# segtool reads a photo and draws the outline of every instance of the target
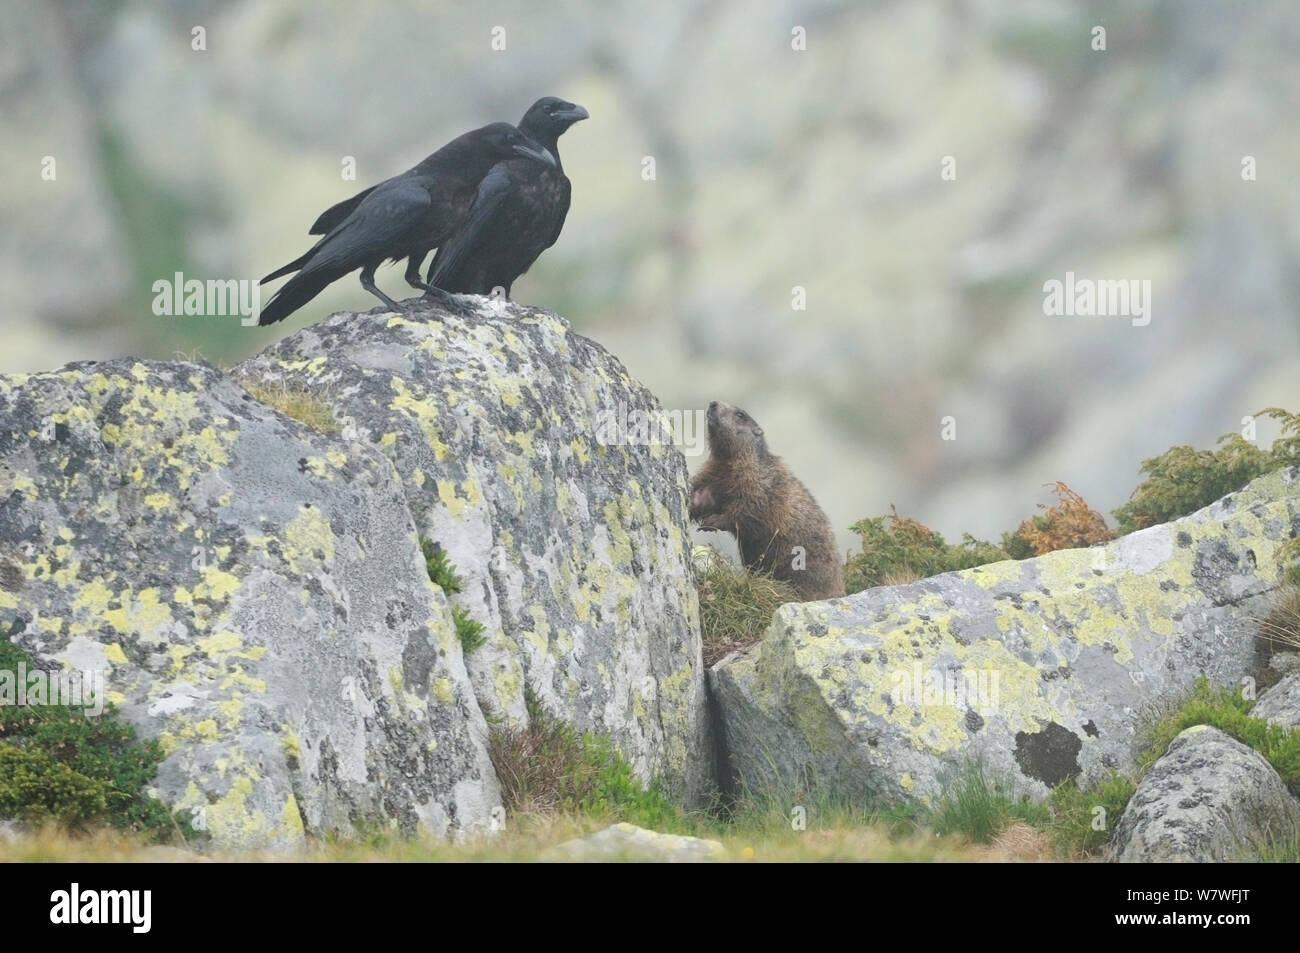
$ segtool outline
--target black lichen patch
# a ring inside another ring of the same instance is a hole
[[[9,561],[0,561],[0,588],[11,593],[15,593],[23,590],[25,579],[23,571],[20,567]]]
[[[1090,737],[1098,737],[1100,733],[1098,728],[1092,720],[1090,720],[1082,726],[1086,734]]]
[[[965,714],[964,719],[964,723],[967,730],[973,733],[977,732],[984,726],[985,721],[981,715],[974,709],[968,709]]]
[[[1077,758],[1083,744],[1077,735],[1055,722],[1051,722],[1041,731],[1035,733],[1017,732],[1015,758],[1022,772],[1027,776],[1041,781],[1051,788],[1081,774]]]

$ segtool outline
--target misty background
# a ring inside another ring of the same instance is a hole
[[[955,539],[964,531],[996,538],[1052,498],[1043,484],[1062,479],[1107,515],[1137,486],[1139,461],[1181,442],[1205,447],[1267,404],[1300,410],[1300,121],[1300,8],[1291,0],[836,2],[416,2],[2,0],[0,12],[0,374],[46,370],[74,360],[185,355],[227,366],[335,310],[376,306],[354,277],[342,280],[281,326],[242,328],[237,317],[155,317],[154,280],[257,278],[308,248],[307,226],[329,205],[410,166],[459,133],[494,120],[515,121],[542,94],[578,101],[592,114],[559,141],[574,200],[561,240],[514,287],[514,300],[554,310],[617,355],[670,409],[695,410],[716,398],[745,407],[827,511],[846,549],[853,521],[897,508]],[[1126,318],[1044,316],[1043,284],[1070,271],[1082,278],[1151,280],[1151,324],[1137,328]],[[397,299],[409,296],[398,264],[379,271],[378,285]],[[1094,25],[1106,27],[1106,51],[1092,50]],[[343,157],[356,157],[356,181],[342,180]],[[56,159],[56,180],[41,179],[44,156]],[[1242,180],[1243,157],[1254,157],[1257,180]],[[944,156],[955,158],[956,180],[941,179]],[[193,27],[202,26],[207,50],[192,50]],[[792,50],[793,28],[804,28],[807,49]],[[942,419],[951,416],[957,439],[941,440]],[[494,27],[504,27],[505,50],[492,49]],[[806,310],[792,308],[796,286],[806,290]],[[644,157],[654,157],[655,179],[643,179]]]

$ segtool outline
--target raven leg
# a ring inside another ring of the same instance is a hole
[[[400,304],[390,298],[377,288],[374,279],[375,266],[367,266],[361,271],[360,280],[362,287],[377,297],[389,307],[400,312],[405,310]]]
[[[410,286],[428,292],[436,290],[420,277],[420,266],[422,262],[422,256],[419,258],[413,255],[408,258],[408,263],[404,278]]]

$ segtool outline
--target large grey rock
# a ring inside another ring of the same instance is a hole
[[[1138,785],[1115,831],[1111,859],[1121,862],[1217,862],[1255,860],[1268,848],[1293,844],[1300,835],[1300,807],[1276,772],[1260,754],[1208,725],[1190,727],[1178,735]]]
[[[192,814],[220,846],[294,845],[308,833],[351,832],[355,822],[442,834],[487,827],[500,798],[485,747],[486,725],[472,692],[446,600],[428,580],[400,481],[386,457],[371,448],[321,434],[254,401],[241,387],[208,366],[122,361],[0,379],[0,628],[38,660],[104,673],[109,699],[168,753],[155,782],[159,798]]]
[[[1300,529],[1300,471],[1293,469],[1266,476],[1193,515],[1122,538],[1102,547],[1057,552],[1021,562],[1008,561],[824,602],[783,606],[758,647],[718,663],[711,671],[731,773],[746,788],[827,786],[855,796],[924,801],[939,794],[945,769],[977,756],[993,774],[1007,775],[1036,796],[1071,777],[1086,784],[1117,770],[1134,770],[1134,734],[1140,711],[1188,689],[1201,674],[1215,684],[1231,684],[1255,668],[1255,621],[1280,579],[1277,548]]]
[[[409,313],[342,313],[298,332],[239,367],[239,374],[270,383],[288,382],[323,395],[360,440],[388,454],[399,472],[418,531],[444,548],[462,578],[461,591],[450,598],[485,625],[487,642],[467,659],[477,698],[484,708],[513,726],[526,723],[525,694],[530,691],[551,714],[610,738],[644,781],[655,777],[690,797],[705,787],[711,775],[696,593],[686,521],[686,470],[682,455],[672,444],[641,445],[602,436],[602,414],[658,417],[659,403],[612,355],[549,312],[469,296],[453,309],[427,306]]]
[[[1285,728],[1300,729],[1300,672],[1287,675],[1260,695],[1256,704],[1250,712],[1253,717],[1262,719]]]

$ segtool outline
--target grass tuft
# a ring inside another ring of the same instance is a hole
[[[497,726],[490,731],[489,750],[508,816],[531,818],[577,815],[609,822],[622,821],[657,830],[680,827],[683,821],[680,810],[653,785],[646,789],[637,779],[631,767],[606,739],[591,733],[581,734],[571,725],[547,713],[531,692],[526,695],[529,724],[519,729]]]
[[[697,574],[704,661],[706,669],[733,651],[746,648],[760,641],[775,612],[782,604],[800,601],[800,597],[792,584],[761,573],[737,567],[711,551],[708,560],[702,560]]]
[[[257,401],[290,417],[319,432],[326,433],[338,433],[342,429],[340,423],[335,419],[331,403],[319,393],[287,382],[268,382],[240,378],[239,382]]]

